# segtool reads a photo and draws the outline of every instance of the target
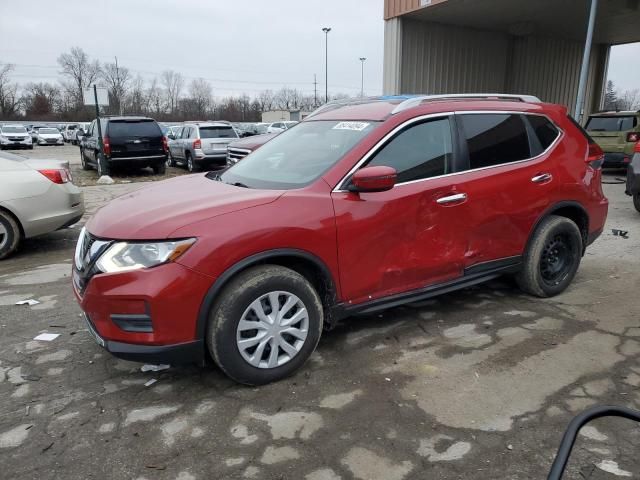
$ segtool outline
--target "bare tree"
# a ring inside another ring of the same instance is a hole
[[[213,102],[212,88],[209,82],[203,79],[194,79],[189,86],[189,96],[192,102],[193,114],[196,116],[193,118],[206,118],[211,109]]]
[[[92,62],[84,51],[79,47],[73,47],[69,53],[64,53],[59,56],[57,60],[62,70],[62,74],[69,79],[74,88],[75,101],[78,106],[82,104],[83,94],[83,90],[88,87],[98,79],[101,72],[100,63],[96,60]]]
[[[20,100],[17,93],[18,91],[18,85],[10,81],[10,74],[15,67],[11,64],[5,64],[0,67],[0,118],[10,118],[14,116],[18,113]]]
[[[299,109],[302,103],[302,94],[298,90],[286,87],[284,87],[276,93],[274,103],[276,108],[283,110],[294,110]]]
[[[135,113],[140,114],[146,111],[145,100],[144,81],[139,73],[131,82],[129,92],[125,100],[127,104],[127,109],[129,113]]]
[[[640,109],[640,89],[635,89],[631,90],[627,90],[616,94],[616,105],[619,110],[636,110]]]
[[[154,78],[151,83],[146,93],[146,97],[147,111],[153,112],[156,116],[165,112],[165,105],[163,104],[162,91],[160,87],[156,78]]]
[[[130,78],[130,74],[128,69],[117,65],[116,63],[105,63],[102,68],[102,77],[106,83],[109,92],[110,102],[110,110],[114,113],[122,113],[123,111],[125,97],[129,86]]]
[[[60,104],[61,91],[59,86],[48,83],[30,83],[24,87],[21,100],[27,117],[38,120],[53,119],[56,113],[56,110]]]
[[[161,84],[164,86],[167,104],[170,113],[174,113],[178,105],[178,102],[184,85],[184,81],[180,73],[171,70],[167,70],[161,73]]]
[[[258,103],[260,111],[264,112],[272,110],[274,106],[274,94],[272,90],[262,90],[258,95],[256,99]]]

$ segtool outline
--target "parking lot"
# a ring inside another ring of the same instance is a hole
[[[26,241],[18,254],[0,265],[0,455],[4,478],[19,479],[153,478],[183,480],[213,478],[296,479],[323,480],[343,479],[494,478],[525,479],[545,478],[565,426],[576,413],[594,404],[612,404],[640,408],[640,307],[636,299],[640,276],[640,219],[622,185],[615,183],[621,172],[606,173],[604,189],[611,203],[605,232],[587,252],[575,281],[565,293],[547,300],[534,299],[520,293],[508,279],[371,316],[351,319],[323,336],[309,363],[292,378],[260,388],[239,386],[211,367],[189,366],[142,372],[140,364],[117,360],[102,351],[87,332],[71,290],[69,274],[79,226]],[[627,477],[640,469],[635,447],[640,439],[638,427],[622,420],[600,420],[582,432],[566,479],[605,479]],[[26,154],[40,159],[49,156],[70,160],[77,185],[84,186],[87,216],[114,197],[145,185],[141,181],[160,179],[149,173],[114,174],[115,185],[94,186],[96,171],[81,171],[77,146],[37,148]],[[61,334],[49,343],[33,339],[42,332]],[[612,235],[612,228],[628,230],[628,239]],[[15,304],[28,298],[40,302],[34,306]],[[186,173],[183,169],[171,168],[166,176]]]

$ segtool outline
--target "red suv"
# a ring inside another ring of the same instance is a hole
[[[524,291],[542,298],[558,294],[571,283],[587,246],[601,234],[609,206],[601,188],[602,151],[570,117],[564,107],[542,103],[534,97],[502,95],[462,95],[415,97],[384,97],[327,104],[291,130],[284,132],[223,173],[196,174],[168,180],[118,198],[100,210],[87,224],[78,241],[73,272],[74,289],[94,339],[115,356],[131,360],[173,363],[204,360],[209,353],[220,368],[239,383],[262,384],[283,378],[299,368],[314,350],[324,329],[351,315],[373,312],[477,284],[504,274],[513,274]]]

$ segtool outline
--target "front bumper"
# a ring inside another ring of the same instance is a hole
[[[204,296],[215,280],[174,262],[151,268],[120,273],[98,274],[89,279],[84,291],[80,291],[77,270],[73,269],[73,290],[97,342],[114,355],[127,360],[168,363],[186,363],[203,360],[205,355],[204,340],[197,335],[196,328],[198,315]]]
[[[18,141],[10,141],[4,140],[0,141],[0,146],[3,148],[31,148],[33,145],[33,141],[32,143],[30,136],[29,138],[24,140]]]

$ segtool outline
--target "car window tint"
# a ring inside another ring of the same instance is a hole
[[[473,169],[509,163],[530,158],[531,153],[527,133],[523,119],[520,115],[508,114],[462,114],[460,117],[463,134],[467,141],[469,154],[470,168]]]
[[[539,141],[543,151],[547,149],[555,140],[559,136],[559,131],[551,121],[545,117],[537,115],[527,115],[526,117],[529,122]],[[543,153],[541,152],[531,152],[536,154]]]
[[[237,135],[233,127],[208,126],[209,127],[200,127],[200,138],[237,138]]]
[[[388,143],[368,162],[367,166],[388,166],[396,169],[399,183],[442,175],[451,172],[452,154],[452,143],[450,122],[448,118],[444,118],[425,122],[411,126],[397,135]]]
[[[157,137],[162,135],[161,131],[157,123],[153,121],[121,121],[111,120],[109,127],[109,137]]]
[[[633,129],[637,124],[637,120],[635,116],[617,116],[596,116],[590,117],[585,127],[587,131],[627,131]]]

